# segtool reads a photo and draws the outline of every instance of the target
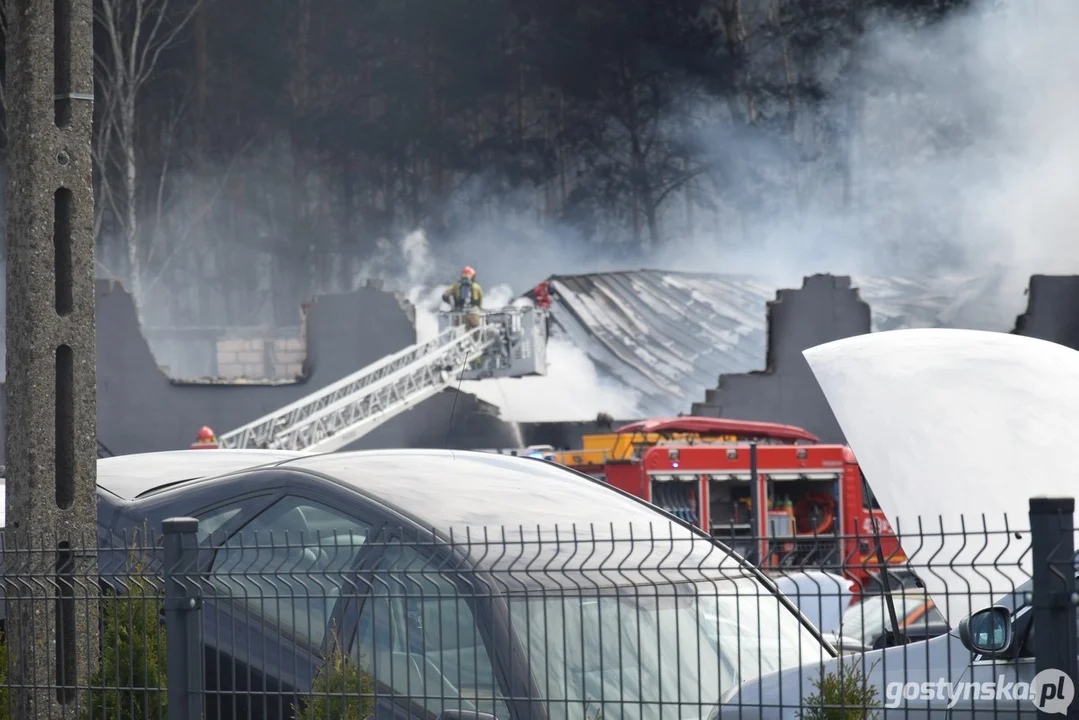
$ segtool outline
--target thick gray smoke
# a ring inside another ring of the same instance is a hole
[[[1079,147],[1079,130],[1070,119],[1079,91],[1070,75],[1079,58],[1072,34],[1079,25],[1079,3],[1063,0],[1016,0],[1004,3],[985,2],[936,26],[916,26],[893,19],[875,17],[862,45],[863,90],[834,80],[837,68],[848,60],[841,52],[821,68],[821,79],[831,98],[815,111],[800,110],[794,140],[765,132],[732,129],[723,107],[714,110],[699,137],[729,179],[710,196],[715,210],[698,209],[698,227],[671,243],[655,260],[663,266],[771,275],[790,283],[811,272],[882,275],[982,274],[997,266],[1009,269],[1002,295],[1011,318],[1023,308],[1022,292],[1030,273],[1079,271],[1079,246],[1073,241],[1079,220],[1073,199],[1079,190],[1079,174],[1070,158]],[[739,191],[748,182],[752,192]]]
[[[585,247],[569,229],[516,214],[497,213],[450,238],[431,238],[436,254],[428,260],[450,279],[462,263],[473,263],[489,282],[506,282],[520,292],[549,274],[651,266],[671,269],[762,274],[794,282],[808,272],[903,275],[980,274],[998,265],[1010,268],[1021,283],[1030,273],[1079,271],[1079,245],[1072,241],[1079,215],[1074,209],[1079,173],[1071,157],[1079,145],[1079,128],[1070,120],[1079,92],[1070,74],[1079,57],[1072,35],[1079,24],[1079,4],[1068,0],[1014,0],[982,3],[939,24],[925,27],[890,18],[873,18],[860,50],[864,89],[853,89],[834,80],[847,55],[838,52],[818,70],[831,99],[816,107],[799,109],[794,139],[765,130],[734,128],[724,103],[688,108],[700,127],[696,136],[716,168],[693,189],[706,195],[708,204],[696,204],[687,223],[685,199],[676,196],[663,207],[663,224],[671,238],[656,251],[628,254],[624,248]],[[844,183],[850,179],[850,200],[844,203]]]
[[[1075,207],[1079,177],[1071,158],[1079,146],[1079,131],[1069,118],[1079,96],[1070,72],[1079,59],[1073,33],[1079,25],[1079,4],[1068,0],[1015,0],[1006,3],[984,2],[936,26],[920,27],[877,17],[863,43],[863,89],[828,84],[827,69],[821,73],[833,99],[816,112],[799,116],[796,146],[759,133],[722,131],[723,143],[714,143],[717,158],[733,152],[742,167],[764,162],[773,174],[789,169],[788,183],[772,184],[771,193],[756,204],[735,206],[717,194],[714,226],[687,239],[668,256],[691,259],[692,266],[702,269],[772,270],[784,278],[814,272],[924,276],[945,273],[981,274],[998,265],[1010,269],[1005,295],[1011,310],[1020,311],[1022,289],[1031,272],[1073,272],[1079,269],[1079,246],[1073,241],[1079,220]],[[846,124],[849,136],[837,146],[821,129]],[[842,201],[848,161],[851,196],[848,205]],[[714,252],[715,238],[725,236],[726,252]],[[793,154],[818,159],[800,162]]]
[[[814,272],[860,275],[980,275],[1000,266],[1008,269],[998,293],[1009,318],[1022,312],[1026,281],[1033,272],[1079,273],[1079,210],[1079,171],[1072,157],[1079,151],[1079,128],[1072,119],[1079,95],[1071,70],[1079,65],[1079,46],[1072,41],[1079,24],[1079,4],[1071,0],[1015,0],[1009,3],[983,3],[936,26],[917,26],[890,18],[874,18],[860,50],[865,88],[858,90],[837,83],[835,70],[848,59],[839,53],[819,71],[831,98],[819,108],[800,110],[794,139],[751,129],[733,130],[724,104],[691,108],[700,123],[699,142],[715,161],[723,182],[707,188],[709,203],[692,208],[693,224],[688,226],[684,200],[670,202],[662,219],[666,227],[686,226],[682,233],[654,252],[627,256],[624,251],[590,252],[566,229],[508,216],[496,217],[436,246],[437,254],[422,253],[426,278],[452,279],[461,264],[472,263],[488,283],[506,282],[518,294],[548,275],[640,267],[766,275],[787,286]],[[501,400],[492,385],[475,389],[519,421],[550,412],[564,419],[588,417],[611,408],[620,393],[593,381],[586,358],[570,348],[554,352],[554,366],[565,351],[565,364],[588,379],[570,387],[563,376],[519,383],[519,395]],[[761,189],[757,195],[734,190],[751,182]],[[838,142],[827,128],[848,127]],[[564,401],[558,388],[573,387]]]
[[[731,121],[727,102],[702,103],[697,95],[667,125],[682,126],[692,117],[695,139],[712,167],[690,188],[703,201],[690,202],[675,192],[659,213],[667,241],[658,249],[630,252],[625,244],[587,245],[575,231],[547,218],[542,190],[496,201],[480,180],[463,187],[459,204],[472,208],[469,221],[447,234],[404,228],[360,268],[344,261],[321,273],[326,290],[341,290],[375,275],[410,293],[420,308],[420,335],[428,333],[438,292],[466,263],[476,268],[491,300],[519,295],[549,275],[645,267],[771,276],[778,287],[797,285],[804,274],[822,272],[862,275],[981,274],[998,265],[1009,269],[999,292],[1009,321],[1023,309],[1022,291],[1031,272],[1079,273],[1079,245],[1073,240],[1079,223],[1079,170],[1072,159],[1079,147],[1079,130],[1072,118],[1079,90],[1071,75],[1079,56],[1073,37],[1079,25],[1079,4],[1073,0],[988,0],[935,26],[915,25],[892,18],[874,18],[860,48],[861,86],[839,82],[839,70],[850,59],[840,49],[811,69],[830,93],[824,104],[799,106],[794,133],[739,127]],[[631,415],[634,394],[599,381],[590,363],[576,349],[552,348],[552,374],[547,380],[506,381],[472,388],[517,419],[584,419],[600,411]],[[273,293],[284,273],[259,273],[248,282]],[[231,256],[248,254],[253,269],[266,265],[265,253],[239,247],[221,251]],[[609,238],[629,237],[628,227],[614,223],[602,233]],[[272,223],[260,219],[259,232],[273,233]]]

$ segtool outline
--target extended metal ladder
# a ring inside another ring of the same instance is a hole
[[[264,448],[329,452],[339,449],[363,436],[388,420],[451,386],[458,376],[498,341],[498,336],[483,326],[468,330],[460,326],[445,328],[436,339],[415,345],[382,359],[339,381],[278,410],[219,437],[220,447],[245,449]]]

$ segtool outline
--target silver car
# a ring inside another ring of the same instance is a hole
[[[875,689],[879,705],[872,709],[881,718],[943,717],[956,718],[994,716],[1036,717],[1036,707],[1030,698],[1035,672],[1033,653],[1034,635],[1030,581],[986,608],[961,621],[956,629],[930,640],[846,657],[843,661],[848,668],[853,662]],[[796,718],[805,712],[806,698],[818,692],[814,684],[824,674],[837,672],[838,659],[818,665],[809,665],[759,677],[726,694],[711,718]]]
[[[780,591],[794,602],[802,613],[812,623],[824,634],[830,636],[836,633],[841,625],[843,616],[856,600],[855,594],[857,586],[855,582],[839,574],[815,569],[806,569],[772,577]]]

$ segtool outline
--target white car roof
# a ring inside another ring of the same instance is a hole
[[[199,449],[130,454],[97,459],[98,483],[100,487],[124,500],[131,500],[146,491],[184,480],[219,475],[309,455],[302,452],[274,450],[205,450]],[[0,527],[6,527],[6,478],[0,478]]]
[[[212,449],[183,450],[121,455],[98,459],[98,485],[105,490],[125,500],[131,500],[143,493],[165,485],[185,480],[220,475],[262,465],[271,464],[310,455],[303,452],[278,450]]]

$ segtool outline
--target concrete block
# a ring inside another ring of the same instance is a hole
[[[229,352],[239,352],[245,350],[246,348],[243,340],[231,339],[218,339],[217,344],[219,349]]]
[[[304,353],[292,351],[280,351],[274,353],[273,358],[274,363],[278,365],[303,363]]]

